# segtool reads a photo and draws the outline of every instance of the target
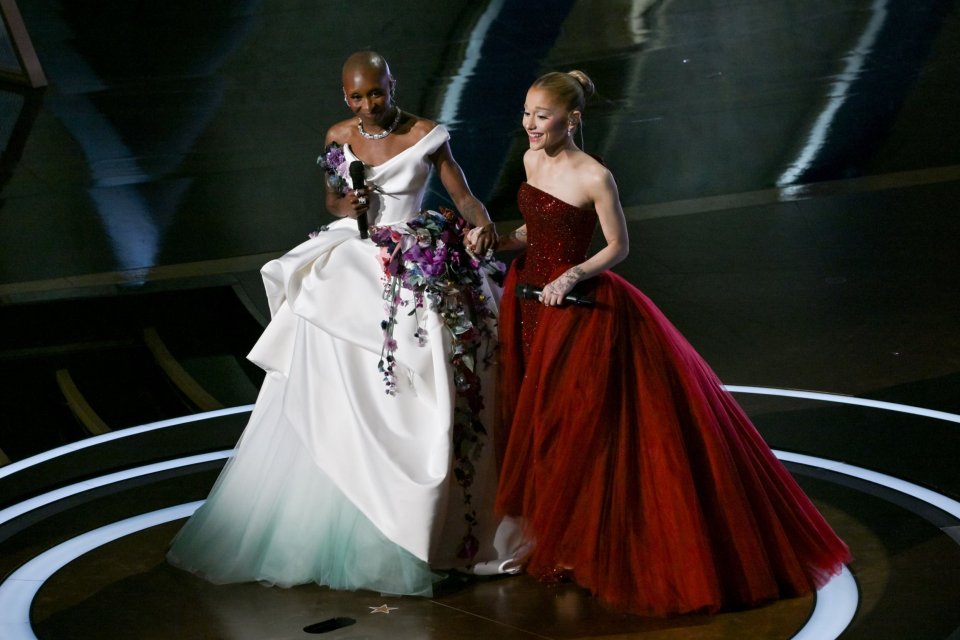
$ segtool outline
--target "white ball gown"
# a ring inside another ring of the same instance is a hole
[[[261,269],[273,319],[247,357],[268,372],[251,417],[232,457],[205,502],[176,536],[167,557],[170,563],[217,583],[256,581],[283,586],[315,582],[338,589],[366,589],[399,594],[429,595],[436,576],[430,568],[467,568],[483,573],[513,570],[521,543],[514,525],[494,520],[492,505],[496,484],[492,437],[474,463],[476,473],[470,493],[479,519],[471,532],[479,541],[478,553],[469,560],[457,557],[466,529],[464,495],[453,476],[452,427],[454,392],[449,336],[438,313],[421,308],[419,321],[430,338],[422,347],[415,337],[417,316],[399,312],[395,329],[398,394],[387,395],[378,365],[384,338],[379,325],[385,316],[379,248],[369,240],[360,240],[354,219],[343,219]],[[429,157],[450,138],[445,128],[438,125],[414,145],[380,165],[365,168],[366,185],[372,186],[370,220],[379,226],[405,222],[419,213],[432,165]],[[485,399],[482,423],[491,425],[495,367],[478,367]],[[492,299],[499,300],[499,290],[485,282]],[[348,161],[357,160],[348,146],[343,147]]]

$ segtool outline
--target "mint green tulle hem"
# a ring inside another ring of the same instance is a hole
[[[313,582],[341,590],[364,589],[399,595],[432,596],[433,584],[443,577],[431,571],[428,564],[387,538],[359,511],[314,463],[291,432],[281,425],[261,424],[247,431],[235,458],[229,461],[208,498],[175,537],[167,556],[169,563],[218,584],[254,581],[285,587]]]

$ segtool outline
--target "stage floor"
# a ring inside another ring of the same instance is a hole
[[[855,562],[813,597],[786,599],[753,610],[653,619],[610,612],[574,584],[544,585],[525,575],[479,578],[453,572],[438,584],[434,598],[401,597],[364,591],[339,592],[312,585],[284,589],[256,584],[214,585],[165,563],[165,550],[181,524],[205,496],[231,449],[198,451],[220,438],[228,445],[242,427],[249,407],[192,416],[106,434],[0,469],[0,488],[7,498],[18,493],[33,495],[0,511],[0,572],[7,577],[0,583],[1,631],[8,640],[121,637],[142,638],[297,638],[322,632],[332,638],[745,638],[949,638],[960,625],[956,606],[960,593],[960,502],[917,485],[843,462],[805,454],[776,452],[855,554]],[[826,413],[835,424],[892,422],[906,429],[924,423],[954,429],[960,417],[921,411],[906,406],[824,394],[803,394],[767,388],[732,388],[749,405],[749,398],[762,399],[766,408],[757,418],[762,425],[795,424],[798,417],[813,430]],[[153,461],[158,442],[180,449],[181,455]],[[790,409],[775,411],[777,401]]]

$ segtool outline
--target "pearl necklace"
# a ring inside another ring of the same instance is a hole
[[[372,134],[365,131],[362,120],[358,119],[357,127],[360,134],[364,139],[373,140],[379,140],[391,135],[397,127],[401,118],[402,112],[397,106],[396,110],[397,112],[395,118],[389,127],[378,133]]]

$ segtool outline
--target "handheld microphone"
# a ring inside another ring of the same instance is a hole
[[[516,297],[524,299],[539,299],[542,293],[542,289],[537,288],[533,285],[528,283],[518,283],[515,288],[515,293]],[[595,301],[591,298],[586,296],[582,296],[572,293],[568,293],[563,300],[574,305],[588,307],[593,305]]]
[[[364,170],[364,164],[359,160],[355,160],[350,163],[349,168],[349,173],[352,183],[353,190],[363,189],[365,185]],[[367,211],[356,218],[359,232],[361,240],[368,238],[368,224]]]

